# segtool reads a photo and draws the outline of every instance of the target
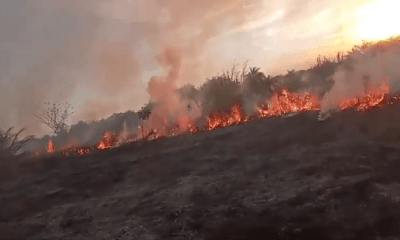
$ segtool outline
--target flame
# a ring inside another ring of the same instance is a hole
[[[43,154],[42,150],[40,149],[35,149],[32,154],[34,155],[32,156],[38,156]]]
[[[195,125],[193,124],[189,124],[189,130],[188,131],[193,134],[198,132],[199,130],[199,128]]]
[[[118,139],[118,137],[110,132],[111,131],[105,131],[101,139],[98,143],[97,145],[97,149],[103,149],[108,148],[113,146],[117,143]]]
[[[217,112],[210,114],[207,118],[207,122],[205,128],[205,129],[210,130],[217,129],[215,128],[228,126],[233,124],[237,124],[243,121],[244,120],[240,105],[234,105],[230,110],[229,112],[225,113],[221,113]]]
[[[383,84],[378,88],[372,88],[367,91],[362,95],[344,99],[340,101],[339,102],[339,109],[343,110],[349,108],[354,108],[358,111],[364,111],[372,108],[378,106],[385,104],[385,97],[389,92],[389,88],[387,84]]]
[[[301,94],[297,93],[290,93],[287,89],[283,89],[282,92],[273,94],[270,100],[267,104],[260,104],[258,107],[258,113],[259,117],[279,116],[284,114],[312,110],[316,110],[320,108],[319,98],[317,94],[305,93],[307,92]]]
[[[48,141],[47,148],[47,152],[49,153],[53,153],[54,151],[54,144],[52,140],[51,139]]]
[[[140,135],[128,134],[127,131],[122,131],[118,136],[109,131],[105,131],[96,146],[88,147],[76,147],[71,143],[66,145],[62,152],[66,157],[74,153],[78,155],[84,155],[96,150],[108,149],[122,142],[134,141],[151,140],[158,139],[165,136],[174,136],[184,132],[196,133],[202,130],[213,130],[217,128],[232,125],[240,124],[255,118],[260,118],[276,116],[280,116],[286,114],[320,109],[320,100],[318,94],[309,93],[305,92],[301,93],[295,93],[289,92],[286,88],[281,91],[273,94],[268,102],[257,105],[257,110],[255,115],[250,116],[243,114],[240,104],[234,104],[227,112],[214,112],[208,115],[206,123],[202,128],[195,125],[189,116],[182,116],[177,119],[177,123],[173,126],[165,126],[160,128],[143,131]],[[354,108],[358,111],[365,111],[377,106],[385,105],[392,105],[396,101],[400,101],[400,97],[396,96],[388,97],[389,89],[388,85],[382,83],[381,87],[368,89],[364,94],[343,99],[338,104],[338,108],[342,110],[350,108]],[[47,146],[47,152],[54,152],[54,143],[50,139]],[[36,149],[33,154],[40,155],[40,150]]]

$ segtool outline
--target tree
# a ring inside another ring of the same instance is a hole
[[[70,112],[70,109],[73,109],[69,103],[59,104],[47,102],[48,107],[46,112],[40,115],[35,115],[41,122],[45,124],[52,129],[54,133],[58,133],[62,131],[66,131],[68,129],[68,125],[66,124],[68,116],[74,112]]]
[[[149,119],[150,116],[155,103],[149,102],[138,111],[138,116],[141,122],[142,135],[144,135],[144,131],[143,126],[144,121]]]
[[[250,70],[247,75],[249,77],[251,77],[264,78],[263,74],[264,75],[261,71],[260,73],[260,68],[254,67],[248,69]]]
[[[11,154],[15,155],[26,143],[34,138],[34,135],[30,135],[26,137],[21,140],[18,139],[19,135],[25,130],[27,129],[23,128],[16,133],[12,133],[12,131],[14,127],[11,127],[5,131],[4,130],[0,128],[0,150],[2,153]]]
[[[243,84],[244,94],[252,96],[252,97],[257,96],[262,100],[263,97],[269,96],[272,91],[273,86],[277,84],[276,79],[272,79],[270,75],[266,76],[265,75],[264,73],[260,71],[260,68],[255,67],[251,67],[245,77]]]

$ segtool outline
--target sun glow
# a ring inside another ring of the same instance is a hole
[[[368,4],[361,7],[357,10],[358,22],[356,27],[355,32],[358,36],[365,40],[377,40],[387,38],[393,35],[400,34],[400,16],[399,12],[400,6],[400,1],[396,0],[379,0]]]

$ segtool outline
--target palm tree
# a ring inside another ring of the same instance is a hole
[[[254,67],[250,68],[249,69],[249,73],[247,74],[248,76],[257,77],[255,76],[259,77],[263,75],[264,75],[261,71],[260,73],[260,68]]]

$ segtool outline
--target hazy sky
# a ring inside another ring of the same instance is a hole
[[[76,110],[70,122],[106,117],[115,112],[138,109],[148,101],[147,82],[151,77],[166,72],[158,65],[157,56],[165,47],[172,46],[182,49],[182,65],[180,69],[179,86],[186,83],[201,84],[205,79],[230,68],[235,60],[240,64],[249,59],[249,65],[259,67],[267,74],[285,73],[289,69],[304,69],[315,63],[318,54],[333,56],[339,51],[348,51],[355,44],[360,44],[362,39],[376,39],[385,38],[393,34],[400,34],[400,16],[394,11],[400,8],[397,0],[334,1],[328,0],[282,0],[278,1],[254,0],[82,0],[9,0],[0,2],[0,126],[28,127],[29,133],[34,134],[50,133],[50,129],[38,122],[34,116],[44,110],[43,102],[70,102]]]

